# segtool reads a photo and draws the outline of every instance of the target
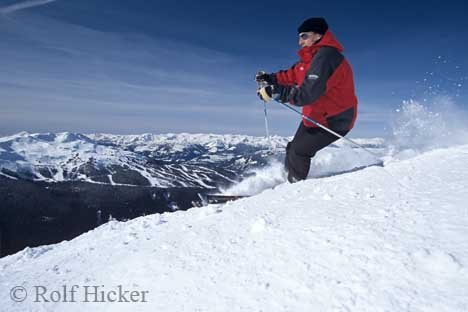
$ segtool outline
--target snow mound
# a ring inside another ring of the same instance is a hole
[[[468,219],[466,186],[468,182],[468,145],[431,151],[407,160],[392,162],[383,168],[374,166],[353,172],[308,180],[294,184],[283,184],[254,196],[226,204],[142,217],[126,222],[110,222],[73,240],[54,245],[24,250],[16,254],[0,259],[0,302],[4,311],[125,311],[385,311],[468,311]],[[95,286],[107,294],[120,290],[146,292],[146,301],[124,302],[85,302],[85,287]],[[36,285],[46,287],[45,299],[53,291],[62,292],[76,284],[75,303],[63,302],[63,298],[57,302],[34,302]],[[22,302],[13,302],[10,296],[13,287],[22,287],[28,295]]]

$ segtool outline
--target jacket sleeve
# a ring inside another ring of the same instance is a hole
[[[298,106],[303,106],[312,104],[325,93],[328,79],[332,76],[336,69],[343,61],[344,57],[337,49],[330,47],[322,47],[316,54],[301,86],[289,87],[289,92],[288,101],[292,104]]]
[[[292,67],[287,70],[281,70],[274,74],[277,84],[285,86],[292,85],[294,85],[296,82],[295,72],[294,68],[296,65],[295,63]]]

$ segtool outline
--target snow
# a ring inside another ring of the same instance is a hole
[[[225,204],[142,217],[126,222],[113,221],[71,240],[54,245],[26,249],[16,254],[0,259],[0,302],[5,311],[314,311],[468,311],[468,195],[465,188],[468,183],[468,144],[431,150],[402,159],[397,158],[386,162],[384,167],[372,166],[352,172],[315,178],[294,184],[283,183],[252,197]],[[85,286],[97,286],[106,293],[119,290],[138,291],[137,302],[84,302]],[[45,286],[48,292],[69,290],[76,284],[75,302],[57,302],[34,302],[35,286]],[[9,291],[16,286],[23,286],[29,295],[23,302],[12,302]],[[140,300],[146,293],[146,303]]]
[[[410,150],[418,152],[423,151],[427,151],[435,148],[446,147],[462,144],[468,144],[468,129],[466,121],[468,117],[467,111],[460,108],[456,105],[451,97],[447,96],[437,96],[429,103],[424,103],[414,100],[404,101],[393,121],[393,141],[392,143],[397,151]]]

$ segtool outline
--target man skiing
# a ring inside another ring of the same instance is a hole
[[[328,28],[328,25],[324,18],[316,17],[305,20],[298,28],[300,49],[298,53],[300,60],[289,69],[269,74],[259,71],[256,76],[256,81],[264,86],[256,91],[262,100],[267,102],[273,99],[280,102],[302,107],[302,114],[343,136],[347,134],[353,127],[357,114],[357,99],[355,95],[352,69],[342,54],[343,48]],[[292,183],[306,179],[310,169],[310,159],[315,156],[316,152],[336,141],[338,137],[319,127],[303,117],[292,141],[287,144],[286,151],[285,168],[288,173],[288,181]]]

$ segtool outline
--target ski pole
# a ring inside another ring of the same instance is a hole
[[[267,106],[265,101],[264,106],[265,123],[265,125],[266,135],[268,139],[270,142],[271,143],[269,132],[268,120],[267,113]]]
[[[268,103],[264,102],[264,110],[265,122],[265,126],[266,136],[269,142],[272,149],[274,149],[273,144],[270,137],[269,132],[268,118],[267,111],[267,104]],[[259,89],[266,86],[267,84],[263,82],[257,82],[258,89]],[[259,72],[262,73],[266,73],[264,72]]]
[[[323,125],[318,122],[307,116],[306,116],[299,111],[292,107],[284,103],[280,102],[276,100],[276,101],[288,109],[293,111],[312,123],[317,126],[323,129],[339,138],[344,139],[349,142],[358,147],[361,148],[378,159],[380,162],[380,156],[354,141],[350,139],[339,134]]]

